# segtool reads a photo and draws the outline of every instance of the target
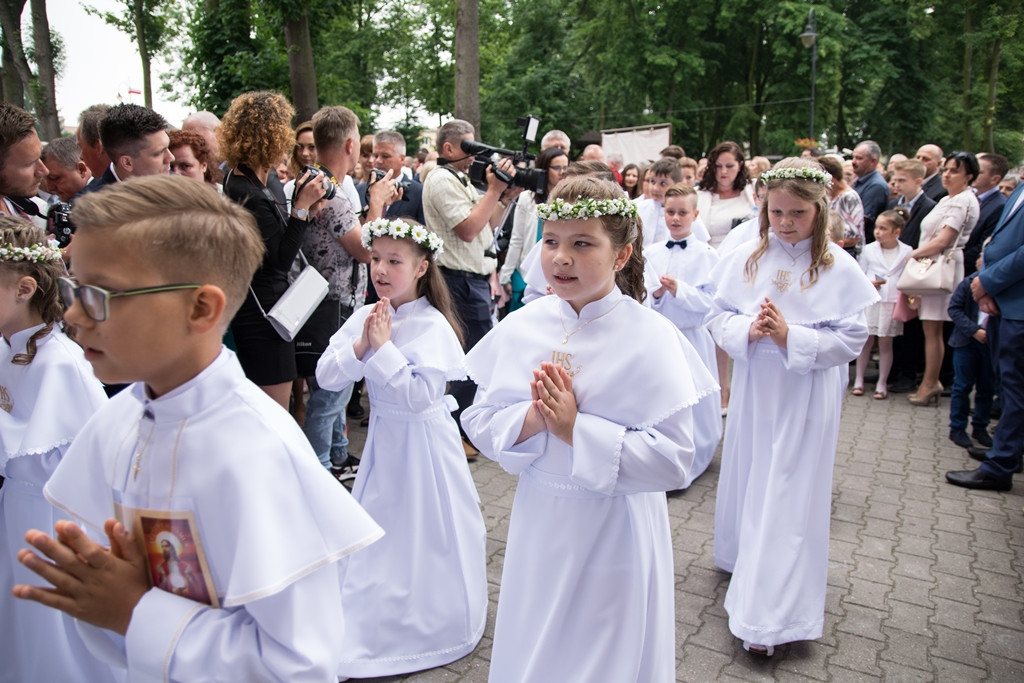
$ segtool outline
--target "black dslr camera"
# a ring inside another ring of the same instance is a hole
[[[324,199],[330,200],[335,197],[337,190],[336,186],[324,172],[324,171],[314,166],[306,165],[299,172],[298,177],[301,177],[305,172],[309,171],[309,177],[301,185],[297,183],[294,188],[292,198],[293,205],[300,192],[307,185],[318,177],[322,178],[321,182],[325,188]]]
[[[70,203],[62,202],[58,202],[51,206],[47,214],[47,230],[57,241],[61,249],[67,247],[76,229],[71,220],[70,216],[72,207]]]
[[[401,172],[392,180],[395,180],[395,189],[398,190],[406,191],[410,186],[412,181],[404,176]],[[384,179],[386,172],[375,168],[371,168],[370,171],[372,179],[369,184],[372,184]]]
[[[523,128],[523,149],[519,151],[493,147],[484,143],[466,140],[461,141],[461,151],[476,156],[468,172],[472,184],[485,188],[487,184],[486,172],[489,167],[495,175],[508,184],[538,193],[543,192],[547,185],[547,171],[542,169],[518,168],[520,164],[535,160],[536,156],[527,151],[529,144],[535,141],[540,121],[532,116],[517,119],[516,123]],[[493,158],[495,154],[512,158],[513,164],[517,165],[515,177],[510,175],[499,168]]]

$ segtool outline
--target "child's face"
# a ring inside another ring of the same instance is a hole
[[[661,175],[652,175],[649,189],[649,196],[659,203],[663,203],[666,190],[673,184],[673,180],[669,176]]]
[[[567,220],[545,221],[543,225],[541,258],[544,275],[554,294],[567,301],[578,314],[584,306],[609,294],[614,287],[616,269],[624,265],[632,251],[631,244],[619,249],[615,249],[599,218],[591,218],[583,220]]]
[[[894,224],[889,219],[879,217],[876,221],[874,233],[875,238],[883,248],[891,248],[896,245],[898,237],[901,231],[896,229]]]
[[[698,214],[695,208],[695,198],[687,196],[674,196],[666,198],[664,208],[665,220],[673,240],[679,240],[688,237],[691,233],[692,225]]]
[[[65,321],[76,328],[76,339],[83,348],[97,378],[106,384],[143,381],[154,397],[162,395],[191,379],[206,366],[195,359],[199,335],[191,329],[195,289],[188,289],[148,294],[116,297],[109,300],[109,315],[104,322],[96,322],[86,314],[78,298],[65,313]],[[79,285],[92,285],[112,292],[177,284],[168,280],[140,256],[132,244],[86,230],[75,235],[74,258],[71,275]]]
[[[371,252],[371,275],[376,291],[381,298],[387,297],[395,308],[418,298],[416,293],[418,280],[425,274],[429,265],[427,261],[408,240],[388,237],[378,237],[373,240]]]
[[[682,173],[682,178],[680,182],[692,187],[696,185],[697,178],[696,171],[693,167],[684,167],[681,169]]]
[[[777,238],[791,244],[795,244],[811,237],[813,233],[818,208],[816,204],[800,199],[785,191],[777,189],[768,193],[767,202],[770,226]]]
[[[895,171],[892,176],[892,184],[900,195],[911,199],[916,196],[923,179],[921,178],[914,178],[905,172]]]

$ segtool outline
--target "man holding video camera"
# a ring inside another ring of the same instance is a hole
[[[495,173],[493,167],[486,170],[487,189],[481,196],[466,175],[476,156],[462,151],[461,144],[464,140],[474,141],[475,132],[471,123],[456,119],[442,125],[437,134],[438,167],[428,175],[423,187],[422,202],[427,225],[444,240],[444,250],[437,262],[449,288],[454,305],[462,321],[465,350],[470,350],[491,328],[492,276],[497,264],[490,219],[499,203],[515,198],[521,191]],[[454,415],[457,421],[465,407],[472,403],[476,388],[471,381],[452,383],[451,392],[458,402],[459,409]],[[515,170],[511,159],[503,159],[495,165],[508,176],[514,177]],[[467,455],[473,456],[476,452],[467,445]]]

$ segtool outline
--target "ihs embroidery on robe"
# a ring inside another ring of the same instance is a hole
[[[0,385],[0,408],[9,413],[11,413],[13,409],[13,402],[8,391],[5,386]]]
[[[786,270],[779,269],[775,277],[771,281],[780,293],[785,291],[791,286],[791,272]]]
[[[572,353],[563,352],[555,350],[556,351],[552,351],[551,359],[551,363],[556,366],[561,366],[566,370],[570,377],[572,377],[582,371],[582,365],[579,365],[573,368],[572,361]]]

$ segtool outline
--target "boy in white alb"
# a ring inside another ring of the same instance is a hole
[[[670,240],[644,248],[648,266],[660,278],[655,288],[648,288],[653,309],[666,317],[681,331],[697,352],[714,379],[718,381],[714,342],[704,323],[705,316],[710,311],[715,289],[710,280],[710,271],[718,261],[717,252],[706,243],[693,238],[691,230],[698,213],[696,209],[697,194],[693,187],[681,183],[666,190],[664,202],[665,219],[670,235]],[[720,410],[720,391],[715,391],[703,397],[693,409],[695,454],[691,476],[691,482],[706,470],[722,437],[723,425]]]
[[[667,189],[683,181],[683,170],[678,161],[672,158],[662,158],[653,164],[648,171],[649,181],[647,185],[648,196],[635,201],[642,226],[645,247],[668,240],[668,231],[664,214],[664,200]],[[707,242],[710,236],[700,222],[693,226],[693,233],[697,239]]]
[[[59,590],[16,585],[15,595],[73,614],[87,644],[96,655],[125,668],[131,681],[262,680],[336,680],[345,625],[337,560],[375,541],[383,532],[319,464],[298,426],[285,411],[245,378],[235,355],[221,346],[221,336],[244,297],[264,249],[251,215],[200,184],[173,175],[132,179],[76,203],[73,279],[60,282],[69,320],[98,378],[106,382],[137,382],[106,404],[84,428],[43,490],[53,504],[86,525],[58,521],[54,539],[39,529],[26,532],[26,541],[51,563],[25,548],[18,559]]]

